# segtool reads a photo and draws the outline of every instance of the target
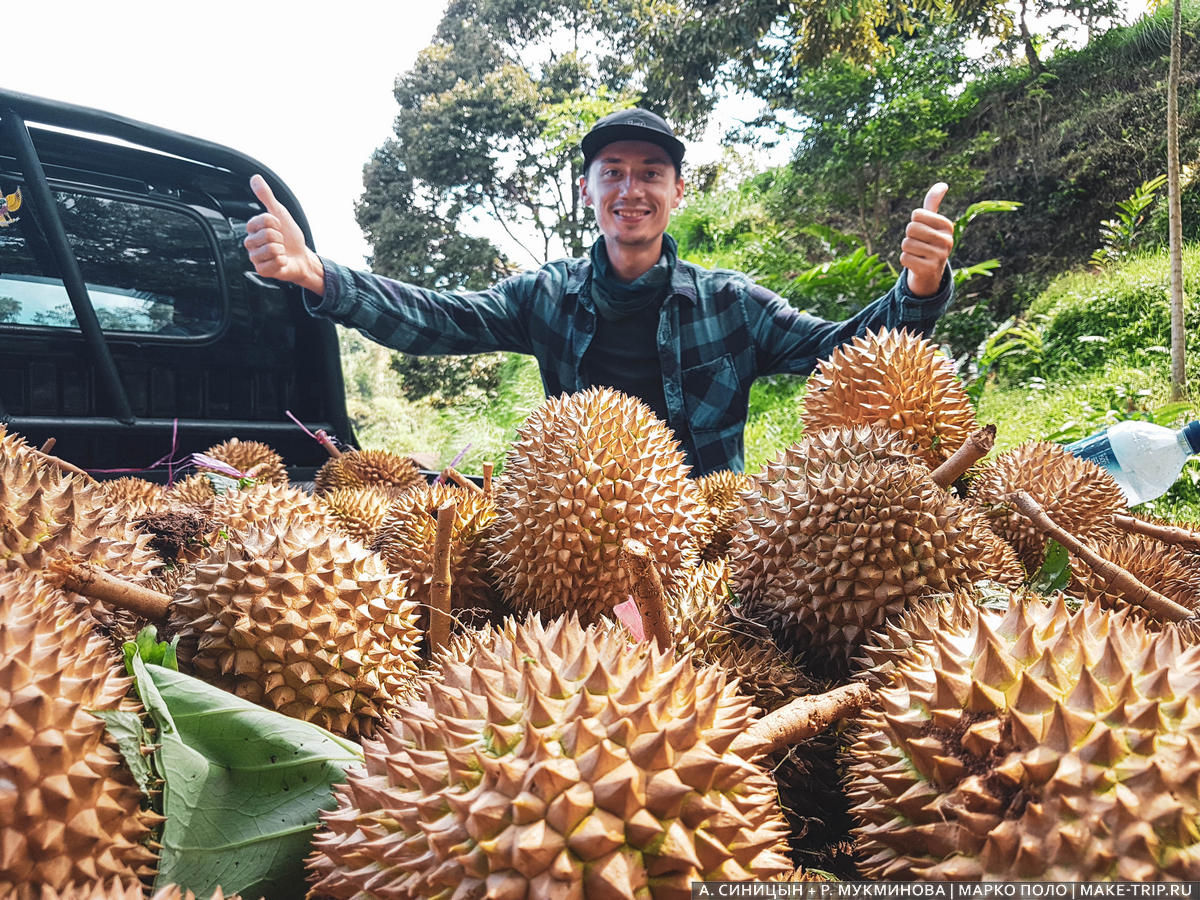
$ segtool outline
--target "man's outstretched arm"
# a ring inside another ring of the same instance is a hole
[[[325,271],[322,261],[305,243],[302,231],[288,210],[279,202],[262,176],[255,173],[250,182],[252,191],[265,208],[265,212],[251,218],[247,223],[247,233],[244,244],[251,261],[259,275],[299,285],[318,296],[323,296]]]

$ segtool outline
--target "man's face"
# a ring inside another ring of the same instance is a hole
[[[685,185],[665,150],[650,142],[631,140],[611,143],[599,152],[580,181],[581,195],[586,205],[593,205],[599,227],[608,242],[634,247],[658,242],[668,225],[671,211],[681,203]]]

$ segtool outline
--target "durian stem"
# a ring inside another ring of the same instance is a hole
[[[99,600],[128,611],[150,621],[161,622],[167,618],[171,598],[167,595],[142,586],[122,580],[88,563],[78,563],[68,560],[51,560],[48,568],[49,574],[66,589],[92,599]]]
[[[973,432],[951,457],[934,470],[931,476],[932,480],[943,489],[947,489],[973,465],[989,453],[994,445],[996,433],[996,425],[990,424]]]
[[[623,541],[619,558],[633,582],[633,595],[643,621],[646,636],[657,641],[661,649],[669,648],[673,643],[668,618],[663,586],[648,547],[641,540],[627,539]]]
[[[1200,552],[1200,533],[1184,528],[1146,521],[1135,517],[1118,514],[1113,517],[1113,525],[1126,532],[1144,535],[1165,543],[1179,546],[1192,552]]]
[[[428,643],[431,654],[449,643],[451,627],[451,586],[450,553],[452,532],[457,510],[457,502],[451,499],[438,508],[434,556],[434,568],[430,596]]]
[[[80,476],[87,482],[92,483],[96,483],[96,479],[84,470],[76,466],[46,452],[30,448],[29,452],[36,458],[52,466],[56,467],[63,472]]]
[[[458,485],[463,488],[474,493],[483,494],[485,491],[468,478],[451,466],[447,466],[443,471],[442,476],[454,481]]]
[[[1023,490],[1010,495],[1018,511],[1027,516],[1042,533],[1058,542],[1084,562],[1095,573],[1103,578],[1108,588],[1119,591],[1127,602],[1140,606],[1164,620],[1181,621],[1192,617],[1192,612],[1180,604],[1146,586],[1124,568],[1102,557],[1055,523],[1033,497]]]
[[[749,747],[757,748],[759,755],[764,756],[809,739],[825,730],[833,722],[856,712],[873,701],[874,695],[870,687],[861,682],[853,682],[821,694],[800,697],[766,715],[757,721],[733,742],[732,748]]]
[[[52,436],[47,439],[40,448],[40,452],[44,454],[50,454],[56,443],[56,438]]]
[[[483,487],[483,493],[490,497],[492,493],[492,480],[494,469],[494,463],[489,461],[483,463],[482,467]]]
[[[314,433],[318,443],[324,448],[331,458],[340,458],[343,454],[336,446],[324,430],[320,429]]]

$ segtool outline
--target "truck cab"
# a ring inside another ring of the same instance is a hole
[[[283,456],[293,480],[308,481],[328,455],[293,419],[352,443],[334,325],[305,312],[299,288],[256,276],[242,245],[247,219],[263,210],[247,185],[251,175],[259,172],[294,215],[312,246],[311,232],[297,199],[270,169],[233,149],[101,111],[0,90],[0,422],[37,446],[54,437],[54,454],[101,477],[121,472],[163,482],[179,460],[231,437],[267,442]]]

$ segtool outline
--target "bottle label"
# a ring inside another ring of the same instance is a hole
[[[1075,456],[1092,462],[1111,471],[1121,471],[1121,467],[1114,454],[1110,440],[1106,432],[1102,432],[1071,444],[1065,448]]]

